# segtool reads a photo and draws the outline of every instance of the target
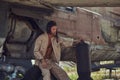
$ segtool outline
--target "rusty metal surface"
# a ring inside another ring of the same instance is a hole
[[[109,16],[111,18],[112,15],[108,16],[108,19],[101,17],[98,16],[90,12],[85,11],[80,9],[81,8],[77,8],[76,13],[70,13],[58,11],[54,14],[53,14],[51,18],[48,18],[54,20],[58,23],[58,31],[62,33],[67,34],[65,35],[73,38],[76,39],[81,39],[81,38],[90,43],[91,51],[91,60],[94,61],[114,60],[119,60],[120,56],[119,52],[120,48],[118,40],[118,35],[117,30],[120,31],[112,26],[113,24],[114,23],[109,20]],[[66,60],[70,60],[74,61],[75,59],[75,53],[74,48],[68,48],[63,50],[64,57],[61,59]],[[103,8],[103,9],[100,8],[101,13],[104,13],[101,15],[107,15],[111,13],[107,12],[107,8]],[[103,36],[102,32],[105,32],[103,33],[108,35]],[[113,9],[115,8],[110,8],[112,9],[108,9],[108,11]],[[68,55],[64,55],[68,53],[70,54]],[[105,39],[106,37],[106,41]],[[110,44],[111,43],[113,44]]]
[[[99,21],[99,17],[96,17],[96,16],[92,14],[82,10],[78,8],[77,9],[75,13],[67,13],[60,11],[58,11],[49,18],[56,21],[58,25],[58,31],[62,33],[65,33],[66,35],[71,37],[75,39],[81,39],[81,38],[87,41],[97,44],[103,44],[105,43],[103,38],[101,34],[101,29]]]

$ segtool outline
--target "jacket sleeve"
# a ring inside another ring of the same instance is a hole
[[[35,59],[41,60],[42,58],[43,60],[43,56],[40,50],[42,42],[42,38],[40,36],[36,39],[35,43],[34,52]]]
[[[59,38],[60,44],[61,44],[65,47],[69,47],[73,46],[73,39],[71,38],[67,38],[61,37]]]

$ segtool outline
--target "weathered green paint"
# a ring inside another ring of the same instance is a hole
[[[113,42],[111,43],[116,42],[117,42],[117,38],[118,34],[117,31],[118,33],[118,29],[117,29],[113,26],[113,22],[112,24],[111,22],[107,20],[101,19],[101,30],[103,34],[103,36],[107,43],[108,42]]]

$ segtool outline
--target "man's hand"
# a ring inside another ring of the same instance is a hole
[[[74,40],[73,43],[74,48],[79,42],[80,44],[80,40]]]
[[[41,64],[43,68],[47,68],[48,66],[47,61],[44,59],[42,59],[41,62]]]

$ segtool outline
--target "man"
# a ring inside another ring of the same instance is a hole
[[[71,42],[67,45],[64,44],[66,44],[64,40],[59,37],[58,38],[57,30],[57,26],[56,22],[52,21],[51,21],[49,22],[48,22],[46,30],[48,32],[46,32],[38,37],[36,40],[35,45],[34,51],[34,55],[36,60],[35,61],[35,65],[39,66],[40,70],[41,69],[43,77],[43,80],[51,80],[50,72],[52,72],[57,79],[60,80],[69,80],[68,76],[67,75],[58,65],[60,59],[61,53],[61,47],[60,47],[62,43],[65,46],[71,46],[73,41],[72,42],[70,41]],[[58,70],[60,71],[55,71]],[[66,76],[68,77],[65,77]]]

